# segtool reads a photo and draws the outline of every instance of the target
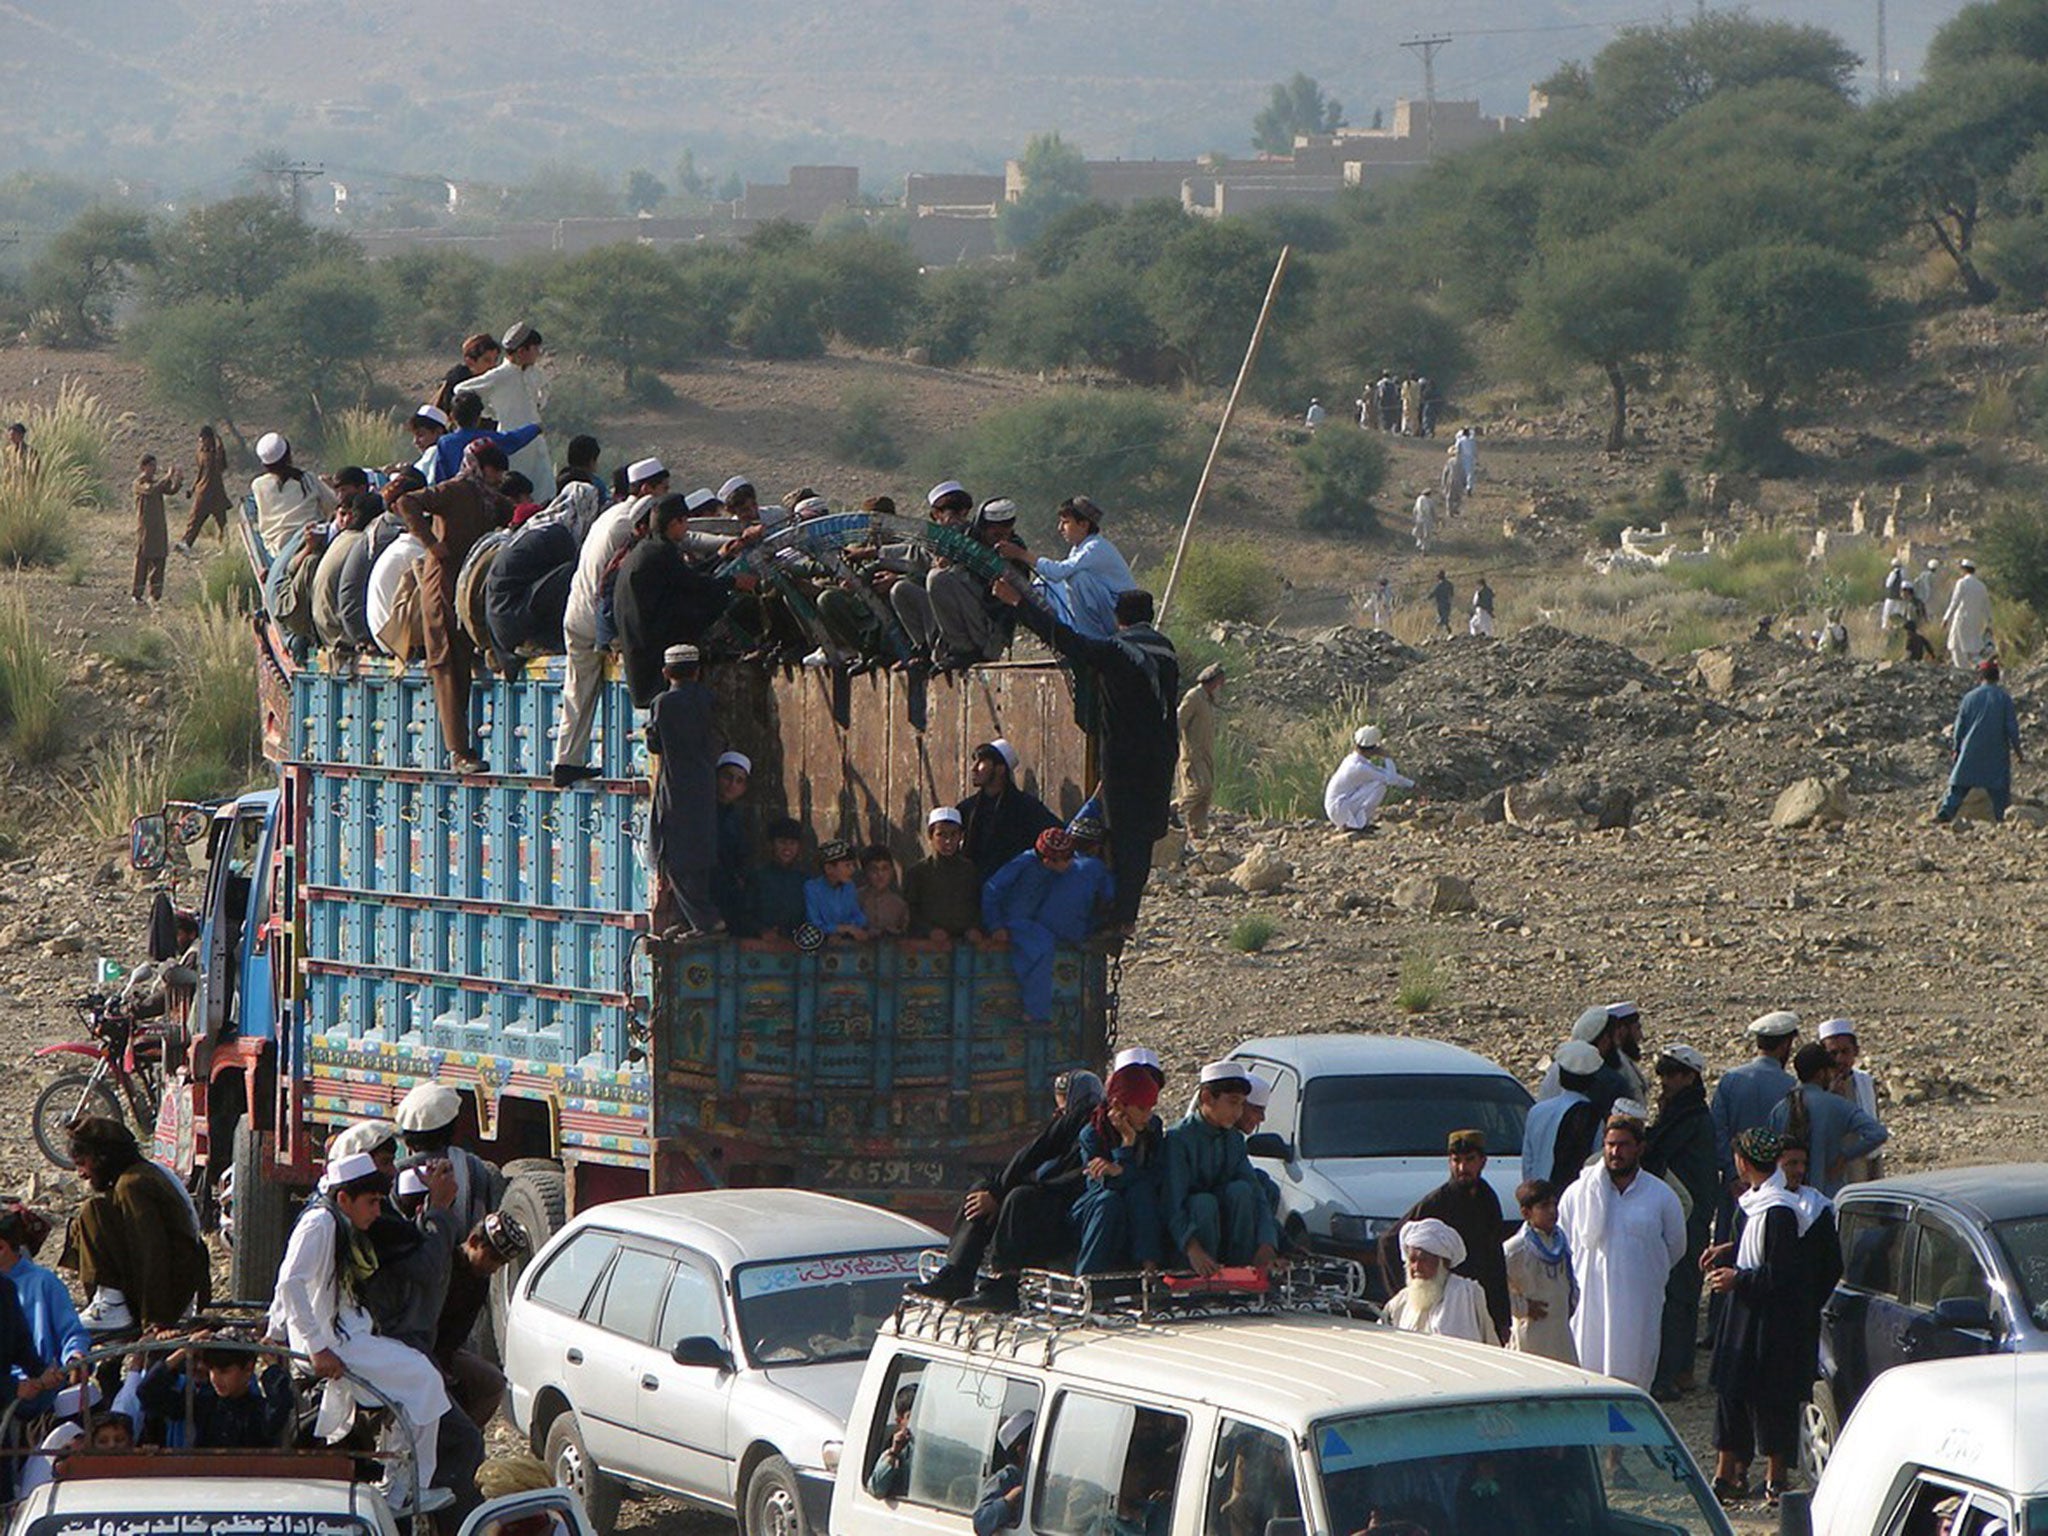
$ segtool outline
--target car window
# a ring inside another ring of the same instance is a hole
[[[1924,1476],[1916,1479],[1887,1529],[1886,1536],[2011,1536],[2011,1512],[2003,1499],[1982,1489],[1976,1489]]]
[[[676,1270],[669,1283],[667,1296],[662,1309],[658,1343],[671,1349],[685,1338],[708,1337],[723,1341],[726,1333],[721,1291],[715,1273],[687,1255],[679,1255]]]
[[[617,1235],[588,1228],[572,1237],[549,1256],[526,1293],[534,1300],[557,1310],[574,1315],[582,1313],[595,1283],[619,1245]]]
[[[674,1259],[670,1252],[624,1247],[612,1267],[594,1320],[606,1331],[641,1342],[652,1342],[659,1309],[668,1290]]]
[[[1423,1156],[1441,1159],[1447,1138],[1454,1131],[1469,1128],[1481,1130],[1489,1156],[1519,1157],[1524,1125],[1531,1103],[1530,1093],[1512,1078],[1492,1073],[1408,1073],[1314,1077],[1305,1086],[1301,1115],[1298,1152],[1305,1158]]]
[[[1843,1252],[1843,1283],[1860,1290],[1903,1300],[1906,1293],[1907,1214],[1905,1208],[1872,1202],[1845,1204],[1840,1213],[1839,1236]]]
[[[1259,1073],[1273,1083],[1264,1129],[1292,1140],[1298,1128],[1300,1082],[1298,1073],[1292,1067],[1262,1061],[1257,1064]]]
[[[1996,1223],[1993,1228],[2022,1293],[2022,1302],[2038,1327],[2048,1328],[2048,1217],[2033,1217]]]
[[[1040,1394],[1035,1382],[903,1355],[894,1364],[867,1437],[866,1480],[870,1493],[963,1514],[973,1512],[982,1486],[993,1470],[996,1430],[1010,1415],[1037,1407]],[[891,1453],[899,1426],[910,1431],[900,1451],[883,1464],[884,1453]],[[899,1414],[908,1413],[907,1423],[899,1423]]]
[[[1184,1416],[1072,1391],[1060,1394],[1042,1459],[1032,1528],[1048,1536],[1147,1536],[1172,1529],[1172,1502],[1186,1437]]]
[[[1205,1527],[1210,1536],[1265,1536],[1274,1520],[1300,1520],[1303,1512],[1289,1441],[1271,1430],[1225,1418],[1219,1428],[1215,1455],[1211,1458]]]
[[[1945,1222],[1923,1218],[1919,1221],[1913,1266],[1912,1305],[1931,1308],[1942,1301],[1969,1298],[1990,1301],[1990,1289],[1985,1272],[1963,1235]]]

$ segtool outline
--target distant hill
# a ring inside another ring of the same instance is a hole
[[[182,195],[216,193],[250,152],[275,149],[359,178],[391,173],[515,179],[539,162],[566,159],[611,173],[643,165],[664,176],[686,147],[709,169],[769,173],[796,158],[860,164],[876,189],[910,168],[995,168],[1033,132],[1055,127],[1095,157],[1245,151],[1251,118],[1273,83],[1300,69],[1317,77],[1359,123],[1421,88],[1420,64],[1400,43],[1427,30],[1454,38],[1437,60],[1439,94],[1519,113],[1529,85],[1567,59],[1591,57],[1622,23],[1690,13],[1692,0],[866,0],[827,5],[814,0],[587,0],[583,5],[504,0],[466,8],[371,0],[0,0],[0,71],[10,109],[0,127],[0,172],[21,167],[146,177]],[[1750,13],[1831,27],[1867,56],[1873,44],[1871,0],[1756,0]],[[1892,4],[1891,65],[1911,78],[1933,32],[1964,0]]]

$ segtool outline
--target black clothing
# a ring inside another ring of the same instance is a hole
[[[1482,1178],[1467,1186],[1447,1181],[1417,1202],[1382,1240],[1381,1258],[1390,1294],[1401,1289],[1404,1265],[1399,1244],[1401,1229],[1407,1222],[1434,1218],[1451,1227],[1466,1244],[1466,1258],[1451,1271],[1479,1283],[1486,1295],[1488,1312],[1503,1341],[1511,1330],[1512,1314],[1503,1247],[1505,1225],[1499,1202],[1492,1188]]]
[[[994,1253],[995,1267],[1006,1272],[1055,1259],[1072,1241],[1065,1214],[1082,1189],[1077,1141],[1095,1109],[1092,1103],[1085,1107],[1071,1106],[1048,1119],[1031,1141],[1019,1148],[1002,1170],[974,1187],[997,1198],[997,1210],[975,1221],[962,1215],[955,1224],[945,1266],[955,1284],[971,1284],[986,1254]]]
[[[343,556],[337,583],[336,611],[345,642],[358,650],[373,650],[376,641],[368,626],[367,601],[369,581],[376,561],[406,530],[394,513],[378,514],[365,531],[365,537],[351,546]]]
[[[1572,1105],[1562,1118],[1553,1143],[1550,1180],[1560,1197],[1584,1169],[1606,1117],[1605,1109],[1592,1101]]]
[[[1435,606],[1440,626],[1448,626],[1455,594],[1454,589],[1447,578],[1437,582],[1431,589],[1429,594]]]
[[[363,1283],[359,1299],[379,1332],[424,1353],[430,1352],[448,1286],[453,1250],[461,1239],[453,1212],[429,1207],[422,1209],[420,1226],[388,1211],[374,1221],[366,1234],[377,1255],[377,1268]]]
[[[486,616],[500,652],[513,653],[526,645],[550,654],[563,651],[562,621],[579,551],[576,533],[566,521],[528,524],[516,530],[500,549],[486,578]]]
[[[1704,1085],[1696,1082],[1669,1098],[1650,1127],[1642,1165],[1648,1173],[1677,1180],[1691,1197],[1685,1256],[1672,1267],[1667,1278],[1660,1333],[1660,1354],[1653,1385],[1664,1389],[1692,1376],[1695,1367],[1699,1297],[1703,1281],[1698,1262],[1709,1241],[1722,1185],[1717,1164],[1716,1141]]]
[[[1180,690],[1179,659],[1170,641],[1149,624],[1123,626],[1108,640],[1084,636],[1032,603],[1017,608],[1018,618],[1069,661],[1088,670],[1096,685],[1102,740],[1100,791],[1108,825],[1108,844],[1115,884],[1110,921],[1124,927],[1135,923],[1151,865],[1152,847],[1169,825],[1179,745],[1177,713]]]
[[[246,1393],[231,1399],[218,1396],[204,1370],[194,1370],[191,1394],[191,1434],[187,1444],[198,1449],[258,1449],[279,1447],[294,1417],[296,1404],[286,1363],[278,1358],[247,1357],[262,1367]],[[184,1425],[186,1412],[185,1368],[173,1369],[168,1361],[161,1361],[144,1376],[138,1388],[144,1413],[167,1424]]]
[[[647,731],[648,750],[655,758],[650,840],[652,851],[662,869],[672,875],[709,871],[716,863],[718,853],[715,701],[709,688],[697,680],[686,680],[672,685],[653,699]]]
[[[1036,796],[1011,784],[999,796],[989,797],[978,792],[968,796],[957,807],[963,822],[963,852],[974,862],[984,881],[1018,854],[1032,848],[1040,832],[1062,825],[1059,820]]]
[[[1806,1295],[1799,1316],[1801,1331],[1798,1347],[1803,1382],[1802,1399],[1820,1374],[1821,1313],[1843,1271],[1839,1233],[1832,1208],[1822,1211],[1798,1242]]]
[[[1783,1205],[1766,1211],[1762,1256],[1756,1268],[1738,1270],[1735,1288],[1726,1294],[1713,1349],[1709,1378],[1721,1400],[1716,1416],[1717,1448],[1741,1455],[1751,1450],[1743,1429],[1752,1431],[1756,1449],[1766,1455],[1796,1455],[1799,1406],[1812,1382],[1797,1360],[1803,1334],[1801,1316],[1808,1292],[1795,1211]],[[1735,1226],[1738,1253],[1747,1216],[1739,1213]],[[1720,1443],[1724,1429],[1731,1444]]]
[[[710,879],[710,899],[734,937],[752,937],[754,932],[748,896],[749,873],[754,860],[754,819],[749,810],[738,804],[719,803],[716,814],[716,864]]]
[[[464,1256],[458,1254],[453,1262],[431,1349],[432,1357],[446,1372],[457,1351],[465,1347],[490,1297],[490,1280],[476,1271]]]
[[[647,537],[630,548],[620,562],[612,588],[612,607],[618,642],[634,703],[642,709],[650,706],[663,689],[662,656],[670,645],[695,642],[710,628],[724,608],[732,589],[731,582],[700,571],[686,560],[679,546],[663,538]]]

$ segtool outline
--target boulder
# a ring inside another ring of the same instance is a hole
[[[1444,874],[1409,876],[1398,883],[1393,893],[1393,902],[1402,909],[1432,914],[1471,912],[1478,908],[1470,882],[1460,877]]]
[[[1733,693],[1739,681],[1739,669],[1735,653],[1729,648],[1713,648],[1698,652],[1694,659],[1694,677],[1698,684],[1713,695],[1725,697]]]
[[[1152,867],[1154,871],[1167,871],[1178,867],[1187,848],[1189,835],[1179,827],[1170,827],[1155,843],[1152,852]]]
[[[1794,830],[1816,825],[1838,825],[1847,820],[1849,810],[1846,780],[1809,777],[1797,781],[1785,789],[1777,799],[1770,816],[1772,828],[1782,830]]]
[[[1603,830],[1628,828],[1632,825],[1635,806],[1635,795],[1628,787],[1611,786],[1600,799],[1595,816],[1597,828]]]
[[[1547,825],[1576,824],[1580,816],[1580,809],[1576,799],[1565,786],[1552,779],[1545,778],[1511,786],[1504,792],[1503,809],[1505,820],[1516,828],[1530,829]]]
[[[1231,873],[1229,878],[1236,887],[1248,894],[1257,895],[1271,894],[1281,889],[1293,878],[1294,868],[1268,844],[1261,843],[1254,846],[1250,853]]]

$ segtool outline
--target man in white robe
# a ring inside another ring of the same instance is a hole
[[[1401,1234],[1401,1246],[1408,1277],[1407,1285],[1387,1303],[1382,1316],[1385,1324],[1400,1330],[1499,1346],[1499,1335],[1491,1320],[1483,1288],[1475,1281],[1451,1271],[1466,1258],[1466,1246],[1456,1230],[1434,1217],[1405,1222]]]
[[[670,473],[658,458],[651,456],[633,463],[627,471],[631,496],[597,516],[583,539],[564,614],[565,675],[551,771],[554,786],[561,789],[601,775],[601,770],[589,766],[587,760],[604,674],[604,651],[599,638],[599,608],[603,576],[613,559],[633,541],[635,521],[669,491]]]
[[[330,1164],[319,1185],[319,1198],[308,1204],[293,1230],[280,1268],[268,1322],[268,1334],[286,1339],[294,1350],[306,1356],[325,1383],[314,1433],[331,1444],[345,1437],[352,1425],[357,1404],[353,1385],[339,1378],[345,1368],[403,1411],[409,1432],[423,1508],[447,1501],[424,1498],[437,1470],[437,1428],[450,1403],[440,1370],[428,1356],[398,1340],[374,1334],[371,1318],[342,1276],[356,1261],[338,1256],[338,1243],[358,1240],[380,1213],[390,1184],[369,1153],[352,1153]],[[398,1475],[399,1463],[393,1462],[381,1486],[395,1508],[411,1506],[412,1488]]]
[[[1390,756],[1374,761],[1368,754],[1382,744],[1382,734],[1377,726],[1363,726],[1354,733],[1354,749],[1337,768],[1326,784],[1324,799],[1326,816],[1335,826],[1349,830],[1364,830],[1370,827],[1389,788],[1412,788],[1415,782],[1399,774]]]
[[[1560,1202],[1559,1226],[1570,1248],[1581,1294],[1572,1322],[1572,1336],[1581,1365],[1648,1389],[1659,1355],[1663,1301],[1670,1267],[1681,1260],[1686,1250],[1685,1214],[1677,1197],[1662,1179],[1640,1173],[1646,1131],[1640,1118],[1618,1112],[1609,1119],[1602,1146],[1603,1169],[1575,1180]]]
[[[1436,505],[1431,492],[1426,489],[1415,500],[1412,510],[1412,533],[1418,552],[1425,552],[1434,536],[1436,525]]]
[[[1948,654],[1952,667],[1966,671],[1974,669],[1986,652],[1992,617],[1988,588],[1976,574],[1974,561],[1964,560],[1959,564],[1962,574],[1955,584],[1942,619],[1948,627]]]
[[[1469,426],[1459,428],[1453,443],[1461,473],[1462,489],[1467,496],[1471,493],[1476,482],[1477,466],[1477,443],[1475,429]]]
[[[486,413],[507,429],[541,423],[545,379],[538,366],[544,347],[542,335],[525,320],[513,325],[502,338],[504,358],[497,366],[455,385],[455,393],[477,394],[484,402]],[[545,437],[543,433],[509,457],[510,470],[524,474],[543,495],[551,491],[555,483],[554,467]]]

